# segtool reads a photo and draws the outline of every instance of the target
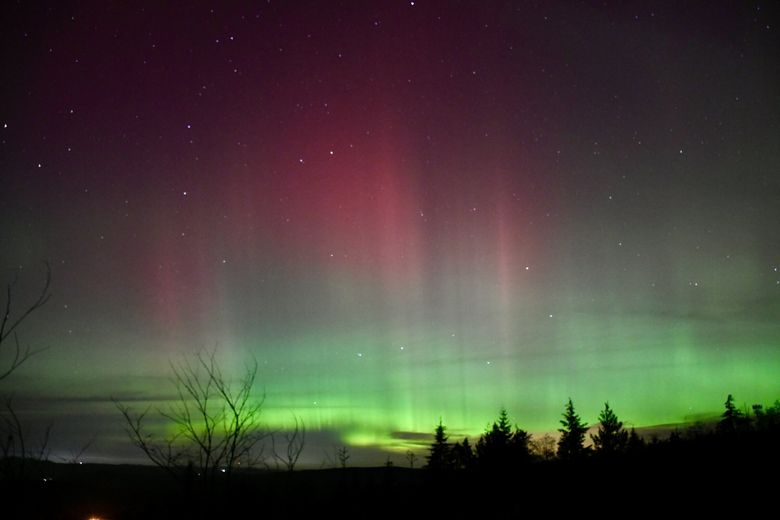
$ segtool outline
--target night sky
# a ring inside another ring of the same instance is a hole
[[[591,424],[606,399],[627,424],[639,427],[685,422],[719,411],[728,392],[742,405],[780,398],[780,18],[776,2],[437,2],[417,0],[385,2],[130,2],[1,3],[0,12],[0,281],[20,277],[13,296],[17,308],[32,299],[51,263],[53,298],[19,330],[23,342],[48,349],[0,384],[3,395],[11,393],[32,435],[50,421],[55,456],[95,439],[86,459],[106,461],[135,457],[110,397],[162,407],[173,395],[168,362],[214,347],[228,369],[256,356],[267,397],[263,418],[270,428],[284,429],[297,413],[310,431],[305,461],[317,465],[334,446],[349,445],[355,464],[397,459],[442,419],[454,436],[479,434],[504,405],[518,425],[534,433],[554,431],[568,396]]]

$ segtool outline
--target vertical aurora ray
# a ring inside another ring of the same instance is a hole
[[[53,347],[18,373],[14,388],[31,403],[28,417],[51,415],[70,432],[61,447],[80,445],[77,425],[88,424],[105,437],[96,447],[106,458],[123,441],[109,395],[157,405],[172,397],[166,377],[168,362],[216,344],[226,367],[238,370],[251,355],[258,359],[269,427],[284,428],[296,412],[313,432],[309,464],[336,443],[362,447],[365,462],[383,462],[379,449],[404,450],[442,418],[454,435],[478,435],[504,405],[520,426],[534,432],[553,431],[568,396],[589,423],[606,400],[631,425],[647,426],[691,420],[717,411],[727,392],[748,404],[780,398],[780,265],[776,79],[776,7],[622,3],[609,9],[586,5],[461,5],[424,1],[409,5],[383,1],[346,10],[318,2],[190,10],[180,28],[169,25],[182,14],[168,5],[136,12],[128,8],[3,6],[4,49],[13,49],[4,75],[7,105],[0,107],[1,141],[0,241],[2,281],[20,274],[20,298],[32,292],[40,258],[53,265],[55,298],[23,335],[32,344]]]

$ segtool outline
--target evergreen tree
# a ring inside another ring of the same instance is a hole
[[[511,457],[515,463],[521,463],[530,461],[532,453],[532,436],[524,430],[516,428],[511,438],[510,445]]]
[[[780,402],[775,401],[774,405],[766,408],[760,404],[755,404],[752,406],[754,415],[756,429],[763,432],[775,429],[780,425]]]
[[[718,425],[718,430],[724,433],[728,434],[736,432],[739,427],[741,426],[744,421],[744,414],[735,406],[732,394],[728,394],[727,398],[724,404],[725,410],[721,416],[722,418]]]
[[[427,457],[428,461],[427,468],[435,470],[450,469],[452,458],[451,446],[448,442],[448,437],[445,432],[446,428],[440,420],[435,430],[435,435],[434,442],[431,446],[430,453]]]
[[[636,433],[633,427],[630,432],[628,437],[627,448],[627,452],[630,454],[636,454],[642,451],[646,444],[643,438]]]
[[[599,426],[597,434],[591,436],[595,449],[599,454],[609,456],[624,453],[628,442],[628,434],[624,428],[622,423],[610,407],[608,403],[605,403],[605,408],[601,412],[599,416]]]
[[[780,425],[780,400],[775,400],[773,405],[766,408],[765,413],[765,425],[766,429],[777,430]]]
[[[561,434],[558,443],[558,454],[559,458],[566,460],[576,459],[584,455],[587,451],[584,445],[585,435],[588,428],[575,411],[571,398],[569,398],[565,411],[562,415],[563,419],[560,422],[563,427],[558,430]]]
[[[502,408],[499,414],[498,420],[493,423],[491,428],[482,435],[476,445],[476,451],[477,461],[481,467],[492,469],[514,465],[522,462],[530,458],[530,435],[517,427],[513,433],[510,419],[506,410]]]
[[[768,416],[762,404],[752,404],[754,426],[757,431],[766,431],[768,423]]]
[[[511,436],[511,425],[506,410],[502,408],[500,411],[498,421],[493,422],[492,427],[485,432],[477,441],[476,448],[477,458],[481,467],[494,467],[506,463],[508,459],[508,449]]]
[[[509,438],[511,437],[512,429],[510,420],[506,409],[502,407],[500,410],[498,421],[494,425],[498,430],[504,441],[508,442]]]
[[[452,449],[452,458],[453,464],[456,469],[469,469],[472,465],[474,454],[471,446],[467,438],[464,438],[462,443],[455,443]]]

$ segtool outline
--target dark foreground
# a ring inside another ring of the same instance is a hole
[[[40,464],[26,467],[27,479],[2,480],[2,518],[88,519],[183,518],[271,518],[313,516],[344,518],[397,517],[457,518],[496,515],[506,518],[564,514],[610,516],[672,516],[734,513],[742,517],[750,513],[776,514],[779,450],[773,438],[760,443],[692,445],[683,442],[654,451],[651,446],[640,455],[613,460],[590,458],[576,462],[534,461],[521,467],[432,472],[395,467],[314,470],[289,473],[267,472],[239,473],[206,489],[198,482],[178,482],[157,468],[140,466]]]

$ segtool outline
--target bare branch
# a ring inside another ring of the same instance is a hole
[[[142,450],[150,461],[164,470],[176,479],[178,476],[177,469],[179,465],[178,463],[183,453],[174,449],[175,438],[171,438],[164,442],[162,446],[156,445],[151,434],[145,433],[143,425],[143,420],[149,411],[149,407],[143,412],[139,414],[133,414],[129,407],[116,400],[112,399],[115,405],[125,419],[126,431],[129,437],[135,446]]]
[[[8,398],[4,404],[0,419],[0,447],[2,466],[1,471],[9,476],[24,477],[28,460],[44,461],[49,459],[49,435],[51,431],[51,424],[45,430],[37,451],[29,450],[22,423],[13,406],[12,399]]]
[[[409,462],[410,468],[414,469],[416,460],[417,460],[417,456],[414,451],[411,450],[407,450],[406,455],[406,457]]]
[[[347,468],[347,462],[350,456],[347,446],[341,446],[336,449],[336,458],[337,458],[341,468]]]
[[[40,442],[39,449],[34,458],[39,461],[45,461],[49,460],[49,456],[50,452],[49,443],[52,426],[53,425],[49,424],[44,431],[43,437]]]
[[[244,373],[237,381],[231,382],[224,375],[217,360],[215,351],[206,352],[200,351],[193,360],[187,359],[177,364],[171,363],[172,383],[176,389],[177,398],[167,410],[158,411],[160,415],[168,420],[175,426],[178,445],[189,446],[190,450],[175,451],[173,442],[168,442],[166,449],[161,449],[146,432],[143,420],[149,409],[138,415],[131,414],[128,408],[120,403],[116,403],[125,420],[129,437],[156,465],[169,469],[174,466],[171,455],[186,453],[195,457],[194,463],[207,484],[223,473],[228,477],[234,469],[240,465],[247,467],[264,460],[261,441],[266,435],[261,428],[260,417],[266,395],[256,398],[253,393],[257,370],[257,361],[246,365]]]
[[[277,460],[277,464],[283,465],[287,471],[293,471],[304,448],[306,431],[304,421],[293,413],[294,427],[293,429],[284,433],[283,437],[286,443],[284,455],[280,455],[276,450],[275,437],[271,434],[273,457]]]
[[[13,407],[11,398],[8,398],[4,404],[3,409],[3,413],[0,417],[2,421],[2,445],[0,445],[0,449],[2,449],[4,458],[17,456],[23,458],[26,452],[24,442],[24,437],[21,423]]]
[[[31,357],[45,350],[46,348],[32,350],[29,346],[21,347],[16,330],[33,312],[44,306],[51,296],[49,290],[51,282],[51,270],[49,264],[45,262],[46,270],[46,276],[44,284],[36,300],[25,309],[15,318],[11,318],[12,310],[12,291],[17,279],[6,285],[6,300],[0,323],[0,354],[4,353],[3,349],[11,335],[14,339],[13,343],[14,347],[11,354],[11,359],[0,372],[0,380],[4,379]]]
[[[88,450],[95,441],[95,437],[93,437],[83,445],[77,450],[69,450],[69,457],[57,457],[62,461],[67,463],[74,464],[78,463],[82,458],[83,454]]]

